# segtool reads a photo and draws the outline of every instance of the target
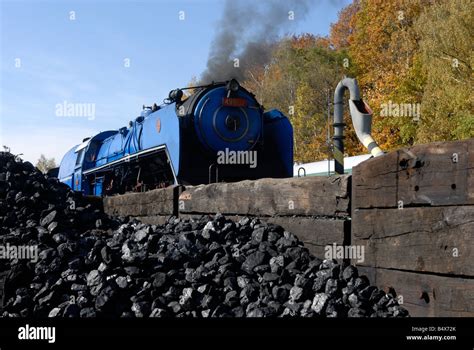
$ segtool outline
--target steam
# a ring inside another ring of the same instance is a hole
[[[309,0],[226,0],[223,15],[217,25],[217,31],[210,50],[206,69],[201,76],[201,83],[209,83],[213,81],[222,81],[234,78],[241,81],[245,79],[249,67],[256,66],[264,67],[270,61],[272,48],[281,33],[288,29],[296,22],[304,18],[309,9]],[[238,59],[238,67],[235,66]]]

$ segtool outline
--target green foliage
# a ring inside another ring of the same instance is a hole
[[[452,140],[474,137],[474,115],[472,106],[473,98],[473,85],[472,64],[474,60],[472,40],[474,32],[474,10],[472,1],[455,0],[436,3],[421,14],[416,24],[416,30],[421,34],[420,49],[423,64],[426,70],[426,81],[422,103],[422,122],[416,136],[416,141],[422,143],[435,141]]]
[[[332,93],[337,83],[348,71],[343,65],[343,59],[348,56],[344,50],[336,51],[331,48],[327,40],[310,35],[286,38],[275,48],[272,61],[263,73],[260,84],[255,84],[252,78],[243,83],[248,88],[253,91],[257,91],[257,97],[266,108],[278,108],[288,115],[293,125],[295,142],[295,162],[308,162],[328,157],[327,136],[328,120],[327,122],[328,100],[332,103]],[[251,77],[255,78],[258,74],[252,72]]]

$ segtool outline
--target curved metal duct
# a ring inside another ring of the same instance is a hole
[[[349,90],[350,95],[349,106],[352,120],[356,134],[361,143],[370,151],[375,158],[384,154],[371,135],[372,115],[372,111],[368,105],[360,98],[360,91],[356,79],[350,78],[345,78],[338,83],[335,90],[334,97],[334,134],[333,138],[334,142],[335,173],[340,174],[344,174],[344,134],[343,107],[343,100],[345,89]]]

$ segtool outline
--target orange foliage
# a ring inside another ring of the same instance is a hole
[[[356,14],[360,8],[360,0],[356,0],[352,3],[339,12],[338,21],[332,24],[331,25],[330,32],[329,41],[333,48],[337,50],[346,48],[350,44],[349,40],[354,31],[355,27],[355,22]]]

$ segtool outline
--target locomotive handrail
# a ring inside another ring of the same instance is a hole
[[[216,184],[218,181],[218,168],[217,164],[214,163],[209,166],[209,179],[208,183],[211,184],[212,178],[212,169],[214,166],[216,170],[215,174]]]
[[[300,175],[300,170],[303,170],[304,172],[303,178],[304,177],[306,177],[306,169],[304,167],[300,167],[298,170],[298,177],[302,177]]]

